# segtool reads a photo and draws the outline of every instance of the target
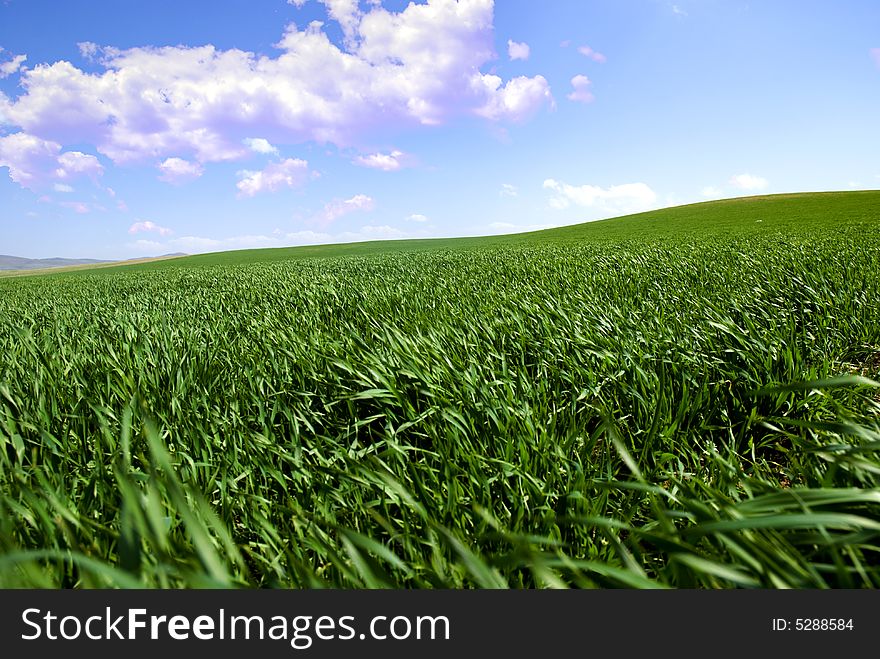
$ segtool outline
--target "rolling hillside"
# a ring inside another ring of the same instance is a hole
[[[504,245],[532,245],[587,240],[593,241],[698,238],[729,235],[746,235],[840,227],[855,231],[875,227],[880,220],[880,191],[800,193],[736,198],[674,207],[611,219],[531,232],[489,237],[383,241],[284,248],[243,250],[196,255],[168,262],[137,266],[152,269],[343,256],[366,256],[376,254],[444,249],[475,249]]]
[[[547,231],[490,238],[384,243],[230,252],[0,281],[0,587],[191,587],[494,588],[499,587],[880,588],[880,249],[880,192],[853,192],[762,197],[705,203]]]
[[[400,253],[450,249],[466,250],[508,245],[535,245],[576,241],[654,240],[710,237],[714,236],[763,234],[841,226],[856,232],[874,227],[880,220],[880,191],[861,191],[796,193],[735,198],[684,205],[604,220],[524,233],[482,237],[401,240],[229,251],[196,255],[171,254],[155,258],[113,262],[84,260],[63,264],[64,259],[31,260],[0,256],[0,270],[48,268],[62,265],[75,266],[75,272],[97,266],[112,274],[116,268],[153,269],[178,268],[347,256],[367,256],[396,252]],[[61,271],[44,270],[37,274],[60,274]]]

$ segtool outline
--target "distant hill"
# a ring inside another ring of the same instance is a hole
[[[101,265],[146,262],[177,257],[188,256],[182,252],[176,252],[153,257],[144,257],[122,261],[118,260],[74,259],[60,258],[32,259],[7,255],[0,255],[0,271],[40,270],[54,268],[67,268],[73,266],[97,266]]]
[[[107,263],[111,261],[105,261],[93,259],[79,259],[57,258],[35,259],[5,255],[0,255],[0,270],[22,270],[39,269],[91,264]]]

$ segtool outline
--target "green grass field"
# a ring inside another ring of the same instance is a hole
[[[880,191],[770,196],[705,203],[542,232],[490,238],[398,242],[233,252],[0,281],[0,586],[91,587],[259,586],[264,587],[879,587],[880,575]]]

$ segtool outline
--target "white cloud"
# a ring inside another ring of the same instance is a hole
[[[278,154],[278,149],[267,140],[263,138],[246,138],[242,141],[252,152],[263,154]]]
[[[715,199],[720,198],[724,195],[721,189],[715,186],[705,186],[701,191],[701,195],[705,198],[710,199]]]
[[[58,158],[59,167],[55,170],[55,175],[59,178],[65,179],[75,177],[79,175],[85,175],[93,178],[102,175],[104,171],[103,167],[95,156],[76,151],[62,153]]]
[[[457,116],[475,114],[492,121],[521,121],[553,102],[548,82],[541,76],[505,79],[480,71],[495,58],[493,0],[429,0],[423,4],[411,3],[399,12],[368,4],[362,10],[355,0],[324,0],[330,20],[337,22],[346,34],[344,47],[331,42],[322,24],[314,22],[302,29],[290,23],[276,46],[280,54],[272,56],[234,49],[222,50],[211,46],[148,46],[119,50],[85,42],[79,47],[84,56],[93,58],[105,70],[89,73],[64,60],[24,70],[21,95],[1,102],[4,120],[38,138],[60,144],[87,143],[116,163],[162,161],[174,157],[203,163],[241,159],[250,153],[242,142],[257,133],[270,144],[329,143],[348,149],[373,130],[439,124]]]
[[[339,243],[362,242],[374,240],[393,240],[408,237],[407,233],[389,225],[366,225],[355,231],[348,231],[335,234],[305,230],[285,234],[285,238],[293,245],[306,245]]]
[[[0,138],[0,166],[8,167],[10,179],[23,187],[34,189],[42,183],[44,178],[49,178],[57,165],[57,159],[61,148],[59,144],[41,139],[24,133],[15,133]]]
[[[26,55],[13,56],[13,58],[9,61],[0,63],[0,79],[3,79],[12,75],[18,71],[27,59]]]
[[[657,200],[657,194],[645,183],[631,183],[611,186],[607,188],[591,185],[574,186],[548,178],[543,184],[544,189],[551,190],[553,194],[549,201],[551,207],[558,210],[568,209],[571,205],[594,208],[603,212],[620,213],[636,212],[654,207]]]
[[[331,243],[333,240],[333,236],[327,233],[317,232],[309,230],[305,230],[285,234],[291,245],[301,245],[322,244]]]
[[[93,179],[103,173],[103,168],[95,156],[76,151],[61,152],[61,145],[23,132],[0,136],[0,167],[8,167],[10,179],[21,186],[35,191],[50,185],[53,181],[71,179],[84,175]]]
[[[735,188],[747,191],[758,191],[766,189],[768,186],[768,181],[764,178],[747,173],[731,176],[729,183]]]
[[[516,233],[541,230],[551,228],[558,225],[545,223],[524,225],[505,222],[493,222],[489,224],[489,229],[494,233],[499,233],[503,234],[510,233]]]
[[[78,42],[77,46],[82,57],[89,61],[94,61],[100,53],[102,49],[96,44],[92,42]]]
[[[367,195],[362,194],[358,194],[346,200],[334,200],[326,204],[323,210],[316,218],[323,227],[341,217],[350,213],[360,211],[372,211],[375,205],[374,199]]]
[[[271,163],[261,171],[254,171],[244,170],[238,173],[241,178],[236,185],[239,191],[239,197],[252,197],[261,192],[274,192],[283,188],[297,187],[305,182],[308,174],[308,162],[300,159],[287,159],[279,162]]]
[[[540,75],[530,78],[520,76],[503,85],[500,76],[479,74],[473,81],[473,87],[483,90],[477,93],[488,97],[487,103],[473,111],[478,115],[494,121],[505,120],[515,122],[522,122],[529,118],[545,103],[553,107],[555,106],[549,85],[544,77]]]
[[[251,249],[284,246],[277,238],[261,235],[241,235],[220,239],[216,239],[194,236],[183,236],[169,240],[165,245],[176,250],[193,253],[239,249]]]
[[[384,171],[395,171],[400,169],[403,165],[402,159],[404,156],[403,152],[395,150],[388,154],[379,153],[363,156],[356,157],[353,162],[361,166],[377,169]]]
[[[516,42],[512,40],[508,40],[508,53],[510,60],[527,60],[530,55],[530,48],[528,44],[524,42]]]
[[[362,226],[357,232],[343,232],[335,238],[340,242],[357,242],[379,240],[394,240],[406,237],[404,232],[396,228],[386,225],[377,226],[371,225]]]
[[[605,55],[592,49],[589,45],[583,45],[578,48],[578,52],[588,58],[595,62],[600,63],[604,63],[608,60]]]
[[[74,191],[73,187],[65,184],[59,183],[55,183],[53,186],[53,191],[61,193],[70,193]]]
[[[161,236],[171,235],[174,232],[168,228],[160,226],[151,221],[145,221],[141,220],[134,223],[130,226],[128,231],[130,234],[134,234],[142,232],[153,232],[157,233]]]
[[[671,8],[673,13],[676,15],[681,16],[683,17],[688,15],[688,13],[683,9],[679,6],[675,4],[673,4]]]
[[[511,184],[504,183],[501,185],[500,194],[503,196],[514,197],[518,196],[518,191],[517,187]]]
[[[591,103],[595,98],[589,89],[592,83],[586,75],[576,75],[570,80],[574,91],[567,96],[568,99],[576,102],[587,103]]]
[[[422,214],[412,214],[406,218],[407,221],[412,222],[421,223],[425,223],[429,221],[428,217]]]
[[[377,240],[391,240],[405,238],[410,234],[388,225],[366,225],[355,231],[347,231],[335,234],[310,230],[304,230],[269,236],[259,234],[255,235],[241,235],[218,239],[198,236],[183,236],[171,239],[163,243],[151,241],[137,241],[143,248],[153,251],[163,250],[168,251],[181,251],[189,253],[197,253],[241,249],[249,249],[322,244],[358,242]]]
[[[337,22],[342,29],[346,40],[350,42],[356,37],[359,26],[359,22],[362,15],[359,9],[358,0],[316,0],[321,4],[325,6],[329,18]],[[294,5],[298,8],[302,7],[308,0],[288,0],[288,4]],[[381,0],[371,0],[374,5],[379,5]]]
[[[197,179],[203,175],[204,170],[201,164],[195,162],[191,162],[178,157],[171,157],[166,159],[157,166],[161,173],[160,180],[177,185],[182,184]]]

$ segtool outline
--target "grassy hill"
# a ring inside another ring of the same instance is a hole
[[[880,192],[852,192],[759,197],[698,204],[546,231],[500,237],[240,251],[0,281],[0,586],[527,587],[880,587],[880,384]]]
[[[711,238],[717,236],[816,231],[831,227],[847,227],[853,231],[875,227],[880,218],[880,191],[847,191],[769,195],[719,200],[674,207],[605,220],[524,233],[484,237],[375,241],[356,243],[231,251],[191,256],[166,263],[157,263],[140,266],[149,269],[187,267],[311,258],[329,258],[341,256],[367,256],[387,253],[451,249],[459,250],[480,249],[494,246],[543,244],[576,241],[655,240],[689,238]]]
[[[0,277],[7,275],[47,274],[103,268],[110,273],[119,267],[150,270],[306,259],[380,255],[392,252],[414,252],[451,249],[456,250],[484,249],[488,247],[560,243],[585,240],[595,241],[687,239],[721,236],[813,231],[839,226],[856,232],[874,227],[880,217],[880,191],[848,191],[840,192],[798,193],[745,197],[698,203],[668,208],[599,221],[524,233],[482,237],[401,240],[229,251],[188,256],[179,254],[120,262],[98,262],[55,270],[0,272]]]

